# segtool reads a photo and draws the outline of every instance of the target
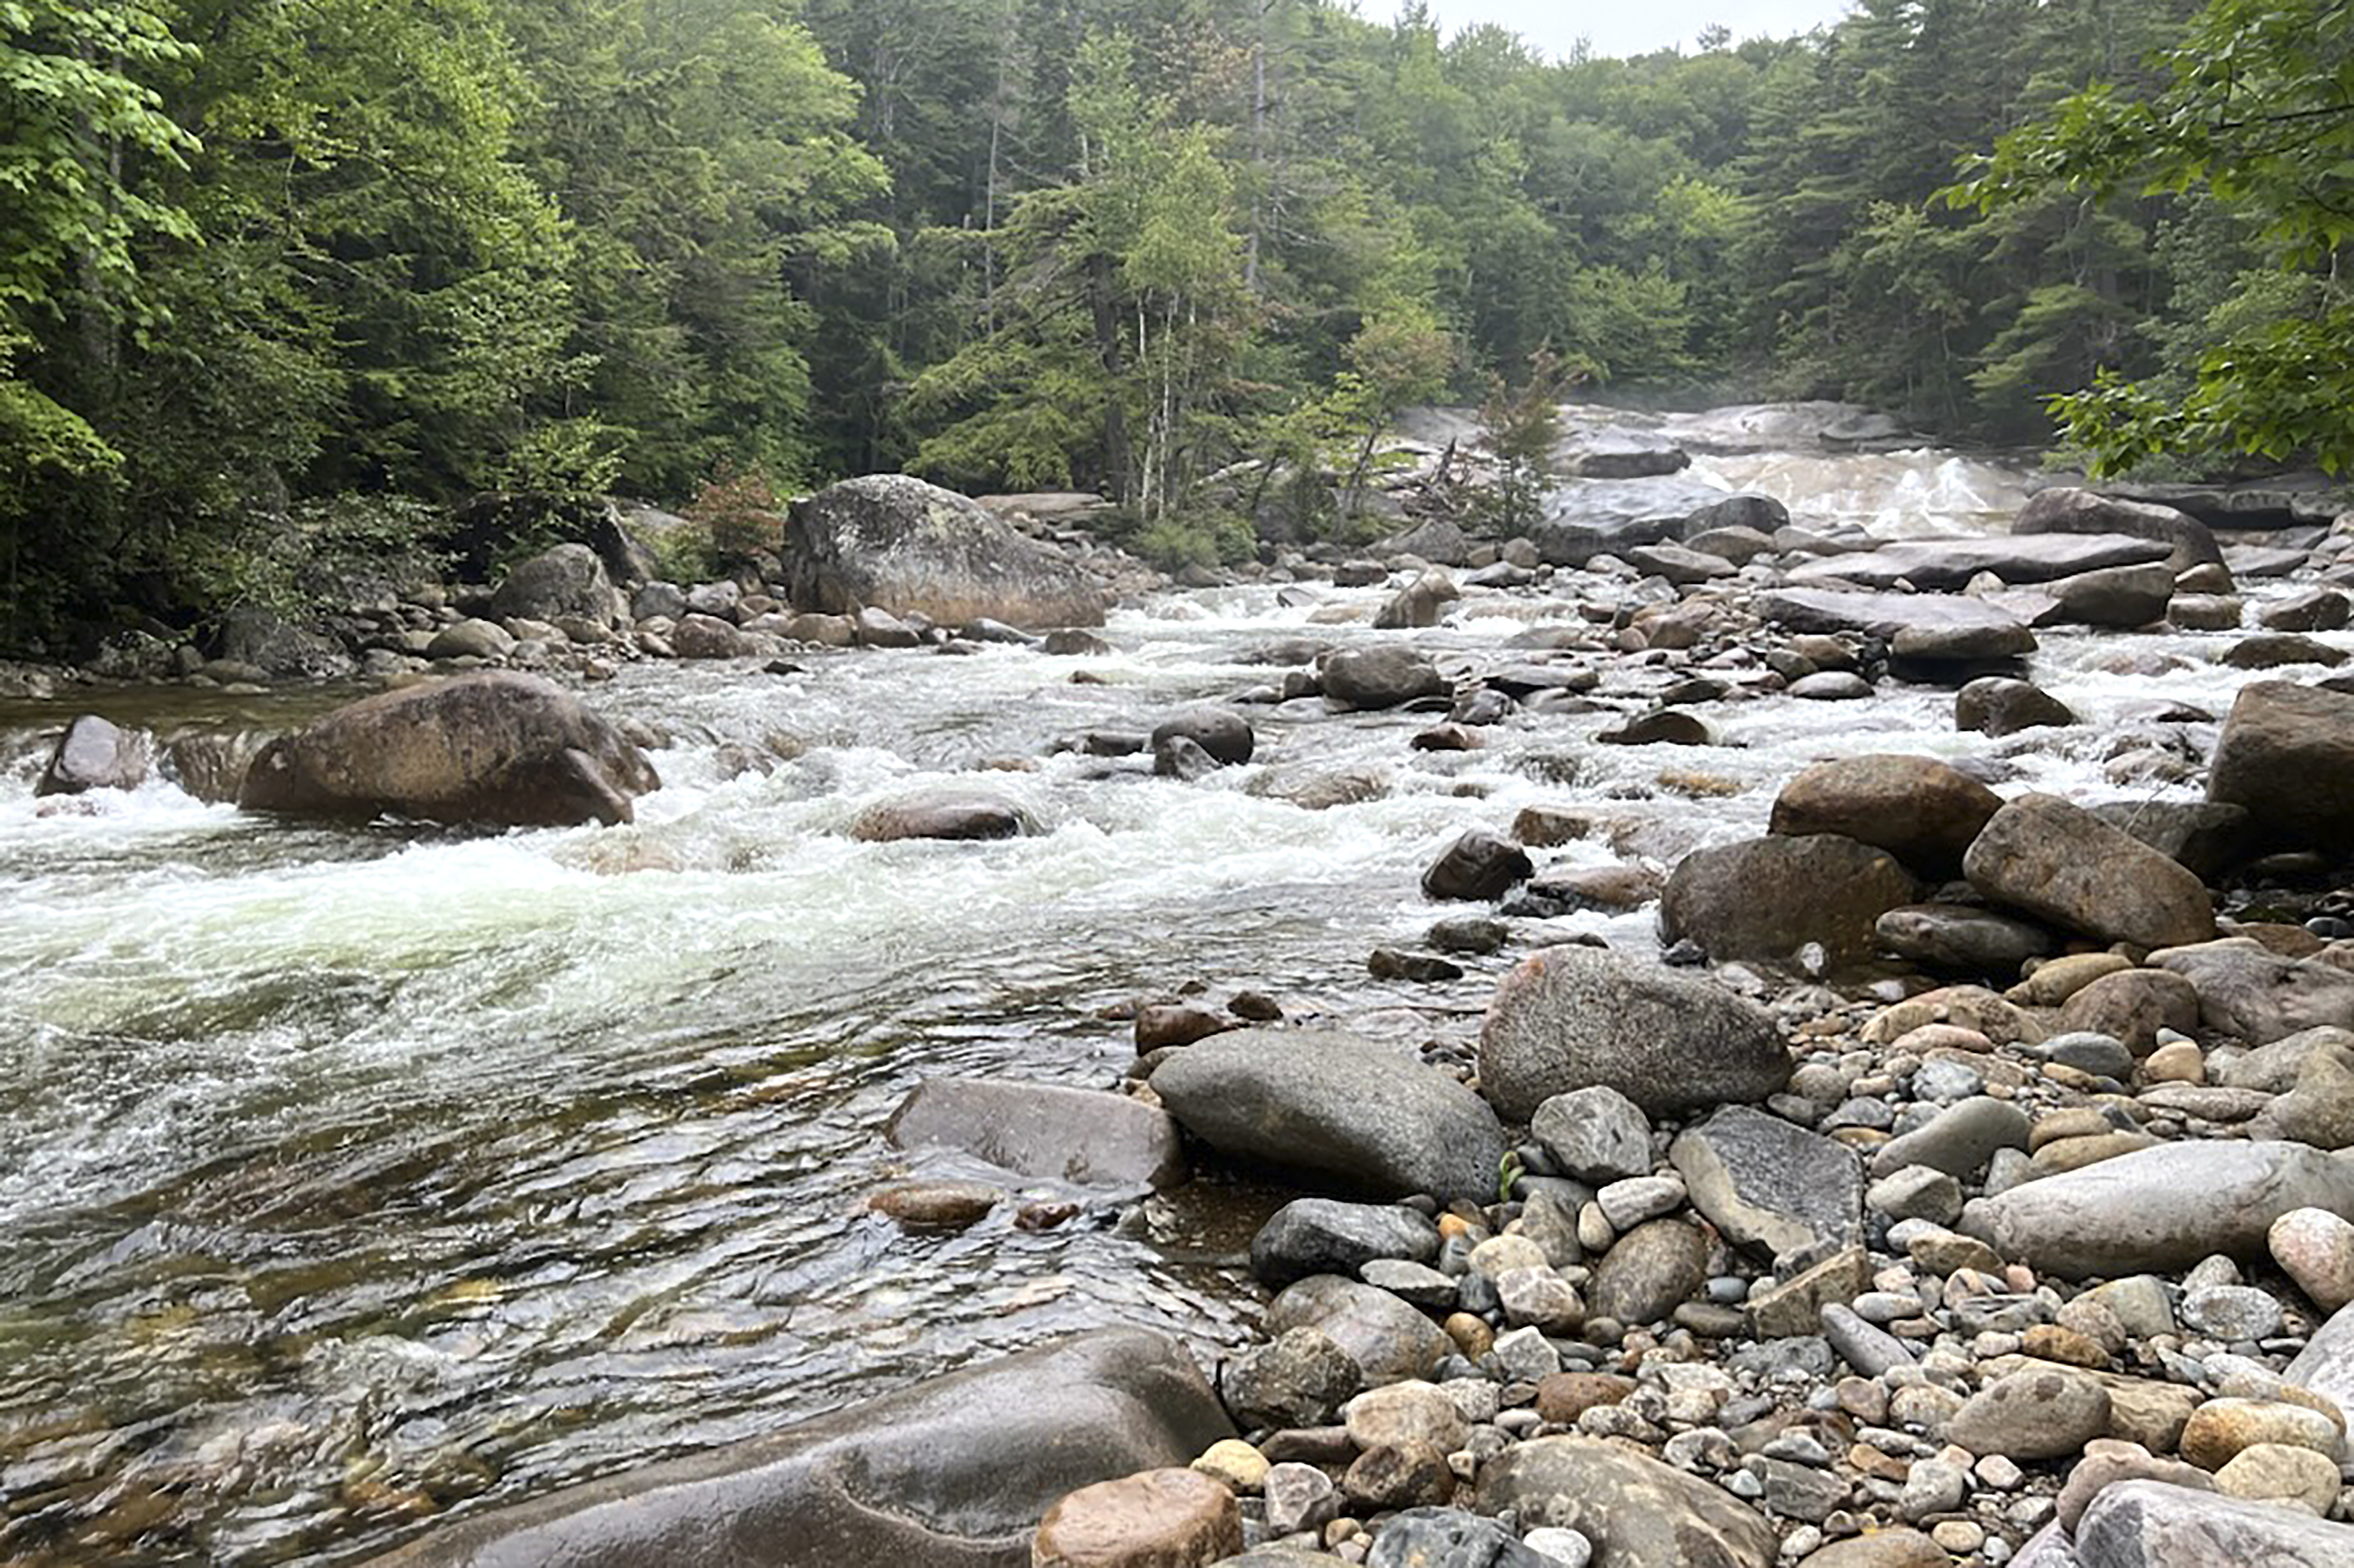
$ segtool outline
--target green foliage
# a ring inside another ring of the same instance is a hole
[[[1493,520],[1500,532],[1512,533],[1537,520],[1547,484],[1549,460],[1561,437],[1559,406],[1567,372],[1550,348],[1542,347],[1531,355],[1524,379],[1515,387],[1500,376],[1493,377],[1480,415],[1499,469],[1499,481],[1492,498]]]

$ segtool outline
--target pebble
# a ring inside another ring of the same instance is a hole
[[[1508,1378],[1513,1382],[1540,1383],[1562,1370],[1559,1352],[1538,1327],[1522,1327],[1494,1338],[1493,1352]]]
[[[2191,1291],[2185,1295],[2180,1308],[2182,1322],[2195,1331],[2231,1342],[2266,1339],[2279,1332],[2284,1317],[2279,1302],[2260,1288],[2227,1284]]]
[[[1271,1467],[1258,1449],[1238,1439],[1224,1439],[1213,1445],[1193,1462],[1192,1468],[1223,1481],[1238,1493],[1258,1493]]]
[[[1530,1531],[1522,1539],[1522,1544],[1559,1568],[1586,1568],[1593,1557],[1594,1548],[1587,1537],[1575,1530],[1557,1527],[1543,1527]]]

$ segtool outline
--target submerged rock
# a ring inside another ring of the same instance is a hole
[[[938,1377],[769,1436],[598,1480],[451,1525],[371,1563],[370,1568],[638,1568],[658,1563],[728,1563],[739,1568],[802,1568],[811,1563],[919,1563],[942,1568],[1022,1568],[1039,1519],[1055,1500],[1083,1487],[1159,1467],[1181,1467],[1234,1430],[1197,1370],[1180,1349],[1159,1334],[1108,1329]]]
[[[642,753],[620,729],[547,681],[514,673],[474,673],[382,693],[334,710],[295,734],[272,742],[254,759],[238,800],[243,810],[306,817],[360,819],[389,814],[451,823],[529,826],[631,821],[634,798],[658,788],[660,780]]]
[[[909,1094],[885,1126],[885,1136],[898,1147],[952,1147],[1015,1174],[1087,1183],[1166,1187],[1184,1181],[1186,1167],[1176,1124],[1165,1112],[1124,1096],[1064,1086],[946,1076],[926,1080]]]

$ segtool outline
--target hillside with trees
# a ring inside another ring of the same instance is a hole
[[[1835,26],[1797,38],[1736,40],[1723,30],[1641,58],[1545,58],[1494,26],[1448,35],[1419,6],[1386,26],[1331,0],[0,0],[0,567],[12,646],[142,618],[182,628],[239,602],[299,601],[331,561],[433,547],[438,507],[485,490],[739,506],[849,473],[904,470],[970,492],[1077,487],[1114,498],[1121,535],[1165,562],[1241,557],[1273,507],[1300,528],[1340,535],[1379,432],[1406,405],[1490,400],[1541,377],[1579,396],[1833,397],[1878,406],[1954,442],[2069,443],[2102,462],[2179,472],[2245,455],[2340,463],[2354,454],[2342,250],[2353,228],[2354,49],[2341,0],[1868,0]]]

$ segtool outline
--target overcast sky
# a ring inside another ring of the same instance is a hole
[[[1588,37],[1596,54],[1624,56],[1679,44],[1689,52],[1701,28],[1720,22],[1737,37],[1788,36],[1837,18],[1849,8],[1844,0],[1428,0],[1432,13],[1447,30],[1490,21],[1517,32],[1543,52],[1566,54],[1581,37]],[[1393,0],[1374,0],[1363,9],[1368,16],[1394,16],[1399,7]]]

